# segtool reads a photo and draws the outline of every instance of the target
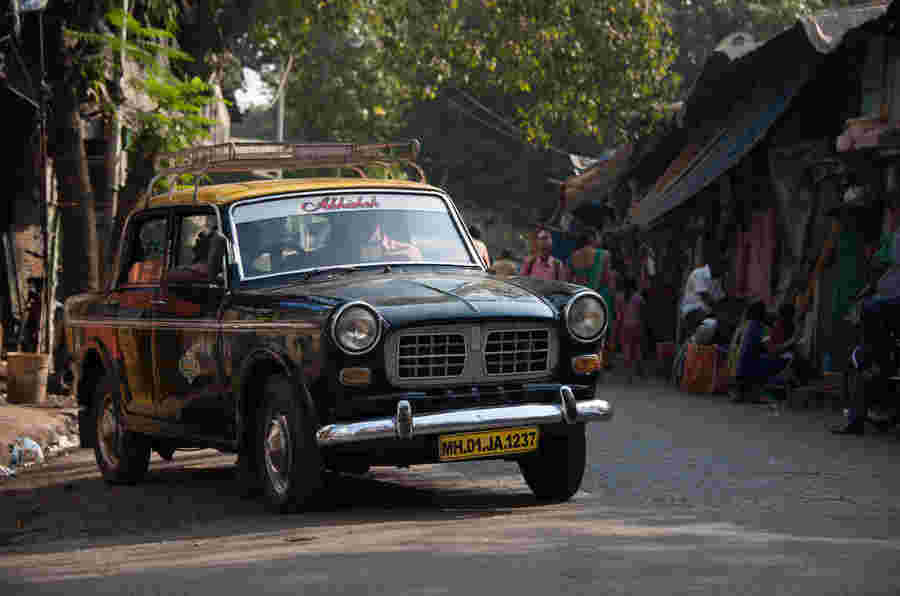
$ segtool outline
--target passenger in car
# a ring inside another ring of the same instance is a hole
[[[169,272],[168,281],[181,281],[201,283],[214,283],[221,271],[226,239],[214,229],[208,232],[199,231],[192,247],[193,256],[191,264],[179,267]]]
[[[169,281],[200,282],[207,282],[210,278],[210,273],[208,257],[212,232],[207,234],[201,230],[197,235],[192,248],[193,256],[191,264],[179,266],[169,272],[168,277]]]

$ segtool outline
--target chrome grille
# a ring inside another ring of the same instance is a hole
[[[466,356],[466,344],[464,335],[459,333],[431,333],[425,334],[406,335],[399,338],[398,349],[398,378],[403,379],[426,379],[459,377],[465,368]]]
[[[491,331],[488,335],[484,350],[485,368],[488,375],[503,375],[541,372],[549,370],[550,340],[549,330],[545,329],[525,330]]]

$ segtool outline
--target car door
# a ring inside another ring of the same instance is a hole
[[[175,207],[172,220],[172,257],[161,286],[161,291],[154,310],[155,338],[154,357],[156,361],[158,406],[161,419],[180,426],[187,435],[221,439],[228,435],[233,418],[233,408],[225,400],[220,362],[218,310],[225,293],[224,277],[218,273],[224,270],[220,253],[218,272],[209,273],[211,238],[220,232],[218,217],[214,207]]]
[[[153,361],[151,357],[153,338],[153,314],[154,302],[159,298],[161,281],[168,253],[168,209],[156,209],[133,216],[129,222],[119,276],[104,303],[105,319],[114,321],[116,357],[128,389],[124,395],[126,413],[150,417],[157,416],[155,403]]]

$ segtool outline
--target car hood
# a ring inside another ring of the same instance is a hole
[[[332,280],[256,290],[254,294],[264,294],[279,298],[284,305],[289,297],[292,301],[313,302],[323,306],[330,305],[336,306],[351,301],[363,301],[373,306],[394,328],[422,323],[467,320],[523,318],[552,320],[557,318],[566,299],[581,288],[569,284],[521,278],[503,279],[478,271],[461,271],[452,273],[380,273],[354,272]]]

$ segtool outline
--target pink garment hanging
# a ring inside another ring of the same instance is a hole
[[[771,208],[760,212],[754,212],[745,228],[737,233],[735,263],[734,262],[735,281],[733,291],[736,296],[756,298],[771,306],[773,301],[771,289],[772,272],[777,244],[775,210]]]
[[[735,254],[733,265],[733,282],[731,290],[732,295],[739,297],[743,297],[748,294],[747,279],[747,273],[749,262],[749,253],[752,247],[750,245],[750,233],[741,228],[736,234]]]
[[[885,213],[885,222],[884,233],[890,233],[895,231],[900,223],[900,208],[888,208]]]

